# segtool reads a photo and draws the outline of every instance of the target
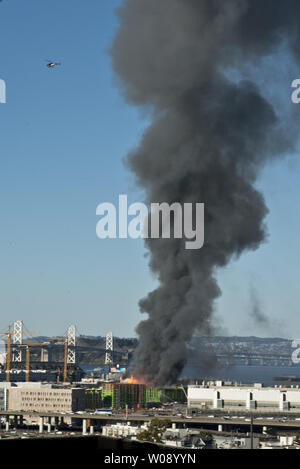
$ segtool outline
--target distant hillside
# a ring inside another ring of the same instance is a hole
[[[77,343],[76,350],[78,364],[88,364],[103,365],[105,361],[105,354],[106,338],[101,336],[89,336],[81,335],[76,338]],[[114,359],[115,363],[119,363],[120,365],[127,366],[137,345],[137,339],[133,338],[124,338],[114,337],[113,343],[114,349]],[[38,336],[31,339],[31,343],[44,343],[51,342],[51,345],[47,347],[51,355],[53,361],[57,361],[62,362],[64,357],[64,349],[62,345],[57,345],[46,336]],[[40,357],[40,351],[37,349],[32,349],[31,353],[32,361],[39,361]]]
[[[233,355],[249,355],[254,354],[264,357],[272,356],[291,357],[292,351],[292,341],[287,339],[277,338],[239,337],[235,336],[233,337],[194,337],[189,346],[189,360],[195,361],[198,355],[205,358],[209,363],[216,360],[215,355],[225,355],[229,357]],[[105,346],[106,338],[102,336],[94,336],[82,335],[77,337],[77,358],[79,364],[88,364],[103,365],[105,360]],[[125,366],[129,363],[137,346],[138,342],[137,338],[124,338],[114,337],[114,357],[115,363]],[[60,346],[52,344],[49,348],[52,354],[52,360],[63,361],[64,350],[62,345]],[[30,339],[34,343],[49,342],[48,336],[40,336]],[[40,351],[36,349],[31,349],[32,360],[39,360]]]
[[[235,336],[231,337],[210,337],[192,338],[191,347],[197,349],[197,348],[208,347],[219,354],[233,353],[242,354],[258,354],[264,356],[268,355],[291,356],[292,348],[292,341],[287,339],[279,338],[260,338],[252,336],[248,337],[240,337]]]

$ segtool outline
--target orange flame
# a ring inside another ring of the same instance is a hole
[[[141,378],[137,378],[132,375],[128,378],[124,380],[122,380],[122,383],[127,384],[142,384],[146,385],[148,384],[145,379]]]
[[[130,384],[144,384],[139,381],[141,380],[139,380],[132,375],[131,375],[129,379],[128,377],[127,383]]]

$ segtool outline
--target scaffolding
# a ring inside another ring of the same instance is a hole
[[[145,400],[146,404],[150,402],[159,403],[163,404],[164,403],[168,403],[177,402],[184,403],[186,402],[186,398],[183,390],[179,388],[146,388],[145,393]]]
[[[142,384],[129,384],[125,383],[121,384],[117,383],[103,383],[98,389],[92,388],[86,392],[86,409],[109,408],[117,409],[136,408],[144,408],[151,402],[160,404],[170,402],[186,402],[186,398],[182,389],[174,388],[148,388]]]

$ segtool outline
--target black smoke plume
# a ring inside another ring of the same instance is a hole
[[[136,176],[137,182],[145,191],[147,203],[158,202],[205,203],[205,246],[199,251],[185,249],[185,240],[146,240],[150,256],[150,267],[159,280],[159,287],[140,302],[140,310],[149,316],[138,325],[139,344],[135,357],[135,373],[162,385],[176,382],[186,362],[188,344],[195,331],[205,334],[213,333],[213,320],[214,302],[221,293],[215,278],[217,270],[245,251],[257,249],[266,237],[264,220],[268,211],[262,195],[254,186],[259,171],[266,162],[292,148],[294,143],[287,138],[277,112],[259,88],[249,80],[233,82],[223,70],[238,69],[251,62],[254,66],[261,59],[276,52],[283,42],[294,58],[298,56],[300,12],[300,0],[124,0],[118,11],[119,25],[111,50],[113,65],[126,101],[147,110],[152,121],[138,146],[128,157],[128,164]]]

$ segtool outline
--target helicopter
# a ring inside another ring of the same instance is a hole
[[[48,61],[46,66],[49,68],[55,68],[53,67],[58,66],[62,64],[59,62]]]

